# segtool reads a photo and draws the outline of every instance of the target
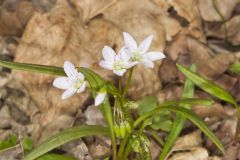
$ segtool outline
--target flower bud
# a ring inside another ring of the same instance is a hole
[[[121,123],[119,127],[120,129],[120,137],[123,138],[124,138],[126,134],[126,130],[127,131],[124,123]]]
[[[114,132],[116,136],[116,137],[120,137],[120,129],[119,124],[118,126],[115,122],[114,125]]]
[[[129,122],[127,121],[125,121],[124,124],[126,128],[126,130],[129,134],[130,133],[132,132],[132,128]]]

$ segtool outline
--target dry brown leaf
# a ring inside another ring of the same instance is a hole
[[[205,27],[206,35],[206,36],[218,38],[222,39],[226,39],[225,38],[234,45],[239,45],[240,43],[240,33],[239,29],[240,23],[240,16],[238,15],[239,16],[235,16],[225,23],[225,26],[224,25],[224,24],[217,24],[219,23],[214,24],[210,23],[206,23]],[[227,38],[225,37],[226,35],[227,37]],[[226,26],[226,29],[225,27]]]
[[[199,147],[195,147],[197,148],[192,148],[189,152],[179,153],[174,154],[171,158],[167,159],[170,160],[207,160],[209,156],[208,153],[208,152],[205,148]]]
[[[214,0],[199,0],[198,3],[199,10],[201,15],[203,19],[203,20],[208,21],[214,21],[212,22],[219,21],[223,21],[223,20],[219,14],[216,10],[213,4],[213,2]],[[220,11],[224,18],[226,20],[230,18],[232,13],[236,6],[240,1],[240,0],[215,0],[216,1],[216,5],[219,11]]]

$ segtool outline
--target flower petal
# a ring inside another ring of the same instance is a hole
[[[80,88],[77,90],[77,93],[80,93],[84,91],[86,87],[86,81],[84,81]]]
[[[128,49],[132,52],[136,50],[137,50],[137,44],[135,40],[129,33],[125,32],[123,32],[124,41],[125,45],[126,48],[127,46],[127,50]]]
[[[100,61],[99,65],[103,68],[109,70],[113,70],[113,63],[111,62],[105,61],[101,60],[103,61]]]
[[[64,64],[64,70],[66,74],[69,78],[76,78],[78,74],[77,70],[76,70],[74,65],[69,61],[65,61]]]
[[[124,76],[122,75],[128,70],[124,69],[120,69],[122,70],[116,70],[112,71],[117,75],[120,76]]]
[[[96,96],[95,101],[95,106],[97,106],[103,103],[105,99],[106,95],[106,92],[101,92],[103,93],[100,93]]]
[[[80,80],[84,80],[85,78],[85,76],[80,72],[78,72],[78,76],[77,76]]]
[[[75,93],[76,93],[76,89],[72,88],[69,88],[63,93],[61,98],[64,100],[70,97]]]
[[[140,62],[137,61],[133,61],[135,62],[128,62],[126,66],[126,69],[128,69],[138,64]]]
[[[150,52],[146,53],[147,54],[143,57],[145,57],[152,61],[160,60],[161,59],[165,58],[167,57],[163,54],[165,53],[159,52]]]
[[[154,66],[154,64],[151,60],[147,59],[143,59],[141,62],[141,63],[150,68],[153,68]]]
[[[148,51],[152,42],[153,36],[154,35],[151,35],[149,36],[141,42],[138,49],[142,52],[144,53]]]
[[[126,52],[127,52],[125,48],[123,47],[124,48],[120,49],[119,53],[121,60],[125,61],[125,62],[129,61],[130,57]]]
[[[69,82],[67,77],[59,77],[55,79],[54,78],[53,85],[55,87],[61,89],[68,89],[70,86]]]
[[[115,51],[110,47],[106,46],[105,45],[102,51],[102,53],[104,60],[111,62],[114,61],[114,58],[116,55]]]

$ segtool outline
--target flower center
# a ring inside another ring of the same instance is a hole
[[[125,65],[124,61],[120,60],[121,61],[115,61],[113,65],[113,69],[116,70],[120,70],[126,68],[124,67]]]
[[[77,79],[73,81],[75,82],[72,83],[72,87],[76,89],[78,89],[82,86],[83,82],[83,80]]]
[[[131,58],[132,61],[140,61],[142,58],[141,54],[143,54],[139,51],[135,51],[134,50],[133,55]]]

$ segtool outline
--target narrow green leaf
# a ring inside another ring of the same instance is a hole
[[[45,65],[30,64],[24,63],[12,62],[8,61],[0,60],[0,66],[6,67],[7,68],[25,71],[31,72],[48,74],[62,76],[66,76],[62,67],[51,66]],[[118,92],[115,86],[110,83],[105,83],[105,81],[97,74],[91,70],[87,68],[81,67],[77,67],[78,70],[82,73],[83,73],[89,83],[92,88],[96,89],[100,89],[104,84],[107,85],[109,92],[114,94],[118,94]]]
[[[165,105],[163,106],[170,105],[180,105],[178,104],[187,105],[210,105],[214,103],[214,101],[210,99],[202,99],[190,98],[186,98],[184,99],[172,101],[167,101],[160,105]]]
[[[237,63],[232,64],[229,69],[231,72],[238,74],[240,73],[240,62],[235,62]]]
[[[100,135],[109,135],[108,128],[106,128],[101,126],[91,125],[93,126],[83,125],[81,126],[70,128],[48,139],[47,140],[32,151],[23,159],[26,160],[33,160],[52,150],[53,149],[58,147],[64,144],[73,140],[78,139],[85,136]]]
[[[162,111],[171,111],[182,114],[185,117],[194,123],[209,139],[224,153],[224,148],[221,142],[220,141],[208,127],[202,119],[197,116],[194,112],[188,109],[182,108],[184,107],[166,106],[161,106],[149,112],[144,114],[137,119],[134,123],[134,128],[135,128],[143,121],[147,118],[154,115],[155,114]]]
[[[166,143],[165,143],[162,151],[160,155],[159,160],[164,160],[172,146],[173,146],[173,144],[181,132],[182,129],[185,123],[186,119],[183,115],[178,113],[177,115],[176,113],[176,117],[171,129],[170,133],[168,135]],[[194,83],[188,79],[187,79],[184,86],[184,90],[183,93],[182,98],[193,98],[194,94]],[[196,72],[196,66],[194,65],[193,64],[190,68],[191,71]],[[190,109],[191,105],[187,104],[180,105],[187,109]]]
[[[64,155],[58,154],[48,153],[50,154],[46,154],[36,159],[37,160],[77,160],[71,156]]]
[[[188,78],[195,84],[208,93],[220,99],[229,103],[230,103],[236,107],[237,107],[237,104],[233,97],[227,92],[219,86],[208,80],[200,76],[186,68],[182,66],[177,64],[178,69]]]

